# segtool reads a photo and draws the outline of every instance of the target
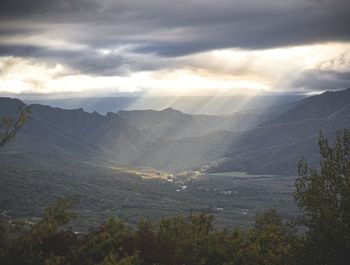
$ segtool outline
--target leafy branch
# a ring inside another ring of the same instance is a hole
[[[0,117],[0,148],[2,147],[10,141],[19,131],[27,121],[31,119],[32,108],[29,106],[20,106],[17,111],[16,113],[16,117],[14,118],[4,117]]]

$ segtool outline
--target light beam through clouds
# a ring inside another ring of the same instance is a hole
[[[188,96],[233,95],[239,93],[255,94],[261,92],[303,92],[309,90],[308,83],[295,85],[300,78],[305,78],[305,73],[312,72],[340,74],[350,72],[350,44],[334,43],[316,45],[253,51],[234,49],[217,50],[174,58],[168,58],[168,66],[164,68],[142,71],[128,71],[122,75],[96,75],[89,73],[85,73],[69,66],[37,59],[10,56],[0,57],[0,69],[1,73],[0,90],[4,92],[15,93],[41,93],[45,94],[63,92],[87,92],[91,94],[111,94],[121,92],[138,92],[143,91],[146,96]],[[106,61],[112,52],[107,50],[98,51]],[[159,60],[159,66],[164,65],[163,59],[152,55],[149,59],[154,61]]]
[[[128,92],[146,96],[222,96],[240,93],[255,95],[259,93],[317,93],[327,90],[346,88],[350,86],[350,30],[349,1],[343,0],[253,0],[249,1],[237,0],[200,1],[194,0],[169,1],[165,0],[138,1],[110,0],[29,0],[24,2],[19,0],[5,0],[0,2],[0,94],[9,93],[20,95],[26,93],[53,95],[75,93],[81,96],[105,96]]]

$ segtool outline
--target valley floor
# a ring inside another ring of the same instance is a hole
[[[283,217],[287,219],[297,216],[296,208],[293,198],[294,185],[295,177],[289,176],[255,175],[249,175],[239,172],[209,174],[189,173],[176,176],[162,172],[149,169],[86,167],[78,166],[72,170],[59,172],[55,171],[23,170],[16,168],[1,168],[0,173],[0,205],[1,215],[10,218],[21,218],[30,219],[41,216],[43,210],[49,203],[62,196],[76,196],[80,199],[74,208],[78,215],[76,222],[72,224],[76,230],[85,230],[115,215],[131,224],[135,224],[141,219],[148,219],[156,222],[162,218],[178,215],[187,215],[193,213],[204,213],[213,214],[216,218],[216,226],[221,227],[242,227],[249,226],[254,219],[255,215],[269,208],[277,208]]]

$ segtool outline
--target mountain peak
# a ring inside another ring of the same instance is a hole
[[[168,107],[168,108],[161,110],[160,113],[174,114],[181,115],[186,115],[186,114],[178,110],[171,107]]]
[[[162,110],[163,111],[174,111],[176,110],[171,107],[169,107]]]

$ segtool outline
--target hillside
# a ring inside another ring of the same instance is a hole
[[[236,137],[234,141],[230,144],[230,148],[226,155],[226,161],[215,169],[221,171],[242,170],[254,172],[287,173],[295,173],[297,162],[304,156],[309,158],[312,165],[316,166],[319,157],[317,150],[317,140],[321,131],[330,139],[334,139],[338,130],[350,128],[350,89],[334,92],[326,92],[320,95],[310,97],[303,100],[295,106],[284,113],[264,122],[258,127],[243,133]]]
[[[128,164],[136,155],[155,141],[152,137],[132,127],[116,114],[110,113],[104,116],[96,113],[86,113],[82,109],[70,110],[65,110],[42,105],[32,104],[32,120],[27,123],[15,139],[1,150],[0,155],[5,160],[10,160],[14,163],[13,159],[19,159],[25,161],[30,164],[39,164],[43,166],[51,165],[55,168],[61,164],[82,163],[105,163]],[[0,111],[1,115],[12,115],[22,102],[18,100],[1,98]]]
[[[327,92],[321,95],[310,97],[303,100],[295,106],[269,120],[263,122],[255,128],[241,132],[214,132],[205,136],[165,141],[152,146],[150,155],[141,157],[137,162],[141,165],[148,165],[169,170],[178,170],[182,167],[186,169],[206,167],[210,167],[210,171],[245,171],[253,173],[295,174],[298,161],[304,156],[309,157],[312,165],[316,166],[319,157],[318,152],[317,140],[321,131],[332,140],[335,136],[337,131],[350,127],[349,90],[334,92]],[[323,108],[327,106],[327,110],[323,110],[314,115],[312,109]]]
[[[303,120],[309,120],[316,119],[325,118],[336,115],[345,115],[349,113],[350,101],[350,88],[344,90],[338,91],[328,91],[322,94],[314,96],[309,97],[302,100],[298,103],[294,107],[279,115],[271,119],[264,122],[263,125],[269,125],[282,123],[295,122]]]

